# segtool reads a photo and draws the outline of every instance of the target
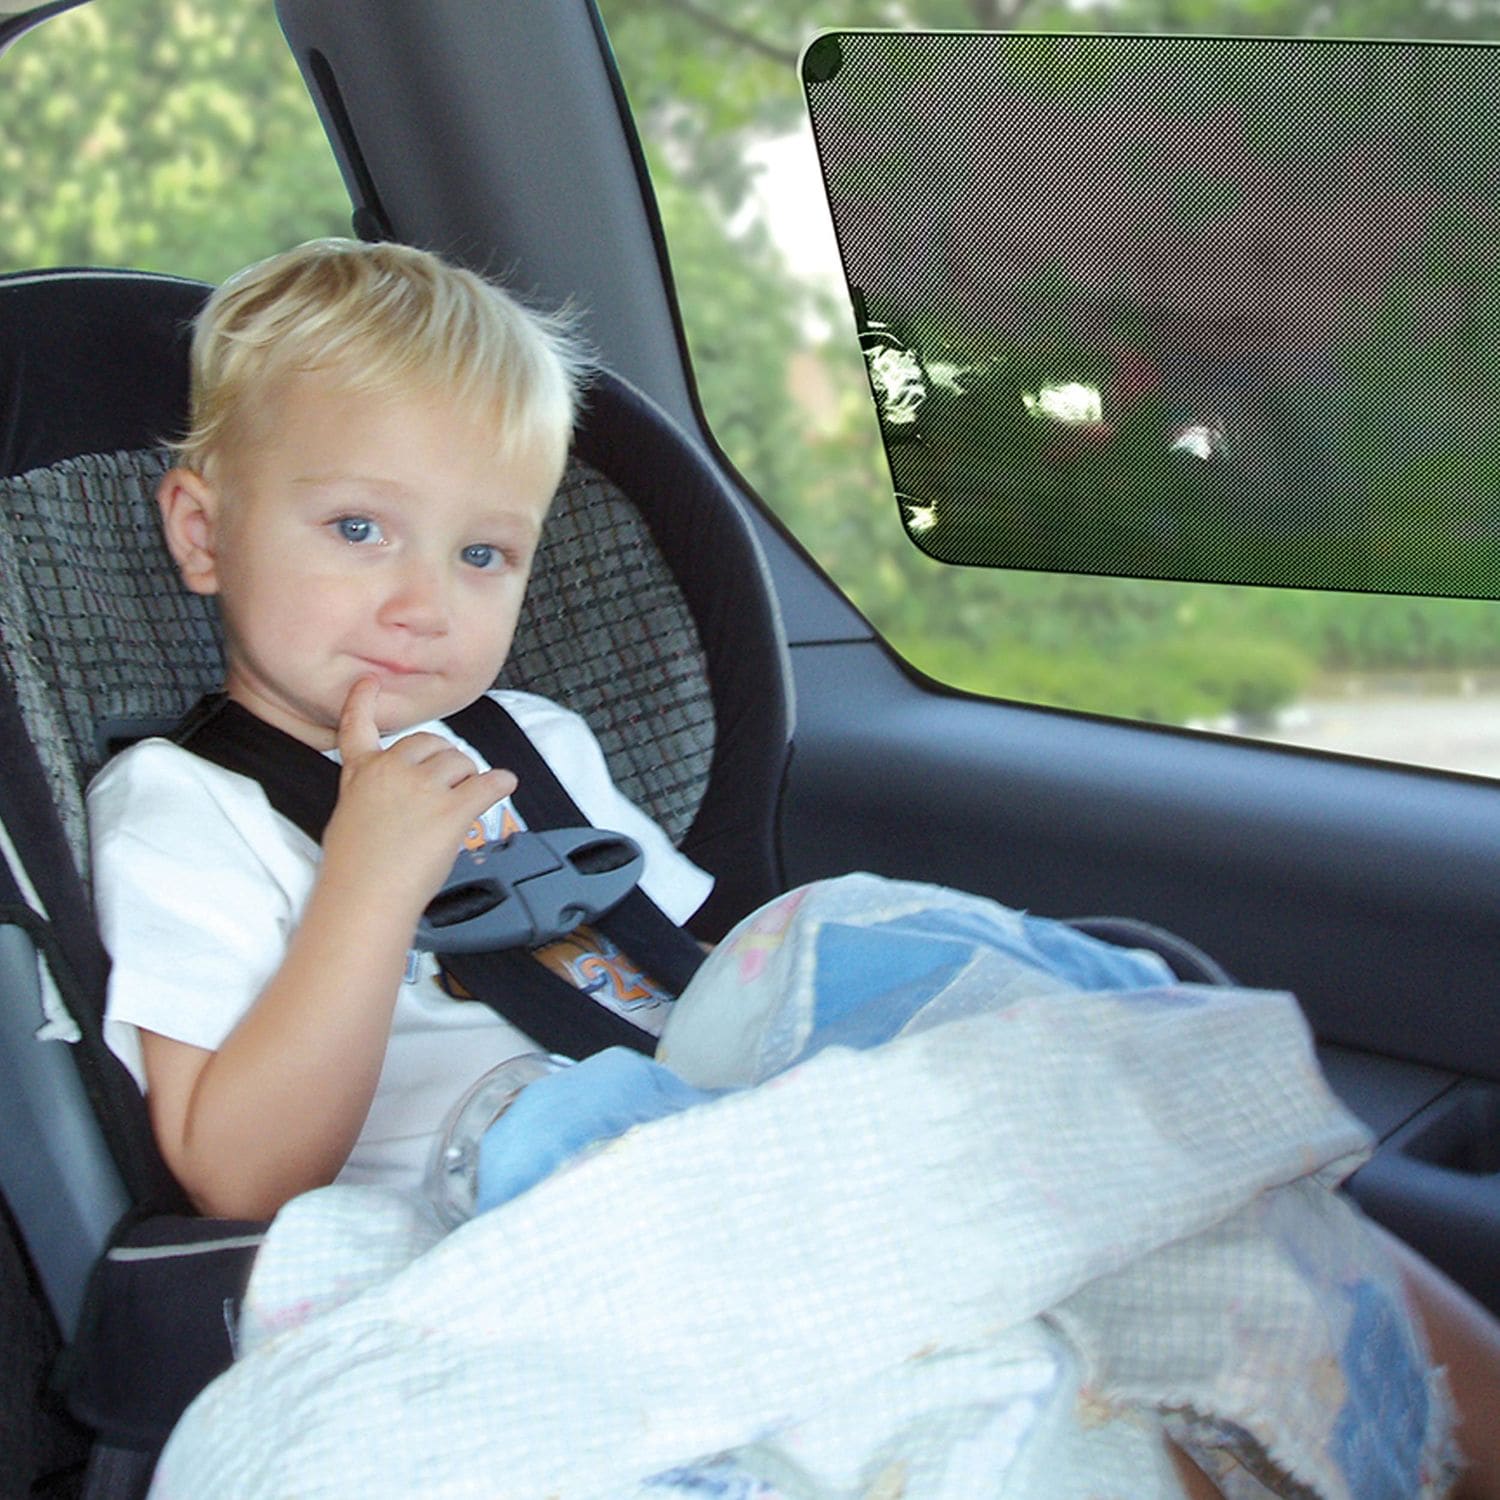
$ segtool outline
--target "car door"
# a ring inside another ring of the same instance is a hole
[[[657,28],[656,65],[672,71],[696,35],[700,66],[733,66],[729,29],[791,66],[814,26],[748,5],[697,33],[692,8],[606,0],[602,15],[583,0],[443,8],[392,0],[376,24],[355,0],[282,0],[277,8],[338,144],[365,222],[499,266],[545,301],[574,300],[605,361],[652,394],[725,465],[759,533],[783,613],[797,693],[797,725],[781,828],[785,878],[793,883],[854,869],[955,885],[1051,915],[1122,913],[1165,925],[1214,954],[1242,983],[1294,990],[1315,1031],[1330,1080],[1384,1141],[1353,1187],[1371,1208],[1490,1303],[1500,1307],[1500,1011],[1491,989],[1498,934],[1491,897],[1500,879],[1500,801],[1489,779],[1240,738],[1226,733],[987,696],[943,683],[898,654],[773,509],[741,476],[719,442],[685,338],[673,269],[693,254],[691,205],[665,231],[628,98],[645,80],[619,71],[605,26]],[[758,338],[754,296],[737,289],[733,244],[680,276],[711,284],[739,319],[702,335],[708,357],[729,365]],[[906,546],[887,495],[872,492],[860,522],[873,556]],[[387,108],[396,78],[421,111]],[[855,22],[894,8],[849,6]],[[638,48],[625,60],[640,71],[652,58]]]

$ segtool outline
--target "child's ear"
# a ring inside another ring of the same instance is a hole
[[[157,496],[167,545],[178,566],[184,585],[192,592],[207,595],[218,593],[217,558],[217,525],[220,500],[218,493],[210,483],[192,470],[174,466],[158,483]]]

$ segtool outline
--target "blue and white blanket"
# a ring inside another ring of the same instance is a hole
[[[951,891],[854,876],[793,892],[739,925],[678,1003],[658,1055],[681,1079],[718,1097],[629,1131],[443,1238],[420,1205],[374,1189],[326,1188],[286,1207],[259,1257],[243,1321],[245,1355],[186,1413],[158,1468],[153,1497],[549,1496],[564,1500],[845,1500],[1057,1500],[1181,1495],[1161,1441],[1170,1432],[1236,1497],[1274,1493],[1379,1500],[1443,1495],[1452,1476],[1448,1409],[1379,1242],[1333,1188],[1368,1152],[1368,1136],[1326,1089],[1296,1005],[1284,994],[1176,985],[1161,962]]]

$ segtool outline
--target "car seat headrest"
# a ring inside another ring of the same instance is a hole
[[[6,370],[5,523],[0,529],[0,656],[81,867],[86,846],[81,790],[115,744],[109,742],[159,731],[222,679],[222,640],[213,603],[182,589],[161,538],[153,490],[169,459],[160,441],[181,431],[186,413],[188,325],[209,289],[164,277],[66,271],[0,278],[0,369]],[[618,782],[680,839],[698,810],[714,748],[714,714],[704,657],[692,615],[639,510],[604,475],[574,456],[553,508],[503,683],[550,696],[583,714],[598,733]],[[607,407],[615,389],[606,378],[592,395]]]
[[[160,536],[153,489],[169,460],[162,445],[186,426],[189,325],[211,289],[199,283],[149,273],[67,270],[0,276],[0,663],[81,871],[87,866],[82,791],[113,739],[159,730],[222,680],[221,640],[213,602],[183,590]],[[596,732],[617,784],[719,879],[708,920],[722,926],[776,891],[772,830],[791,728],[785,646],[762,555],[738,503],[694,444],[643,394],[602,370],[591,385],[567,473],[551,512],[502,684],[539,693],[579,712]]]
[[[149,273],[64,269],[0,276],[0,476],[24,473],[77,455],[152,448],[181,433],[187,406],[187,351],[191,321],[212,290],[202,283]]]

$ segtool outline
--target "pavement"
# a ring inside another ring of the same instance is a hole
[[[1483,692],[1470,695],[1400,697],[1375,695],[1302,703],[1284,713],[1274,731],[1240,731],[1254,739],[1459,772],[1500,778],[1500,693]]]

